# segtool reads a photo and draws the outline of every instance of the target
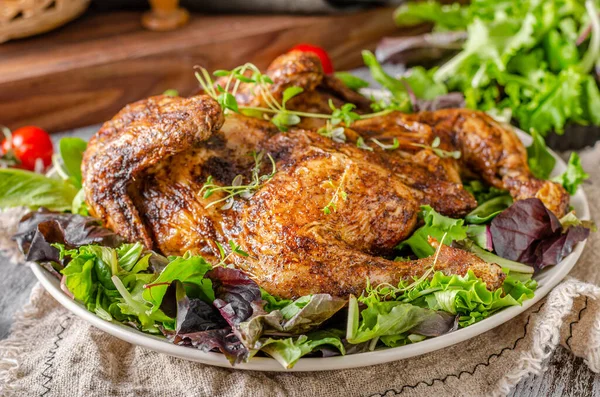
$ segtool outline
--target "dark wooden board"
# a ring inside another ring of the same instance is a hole
[[[402,33],[393,25],[391,8],[379,8],[355,13],[327,16],[193,15],[189,24],[180,30],[163,33],[145,31],[140,24],[140,12],[125,12],[89,14],[58,30],[41,36],[0,44],[0,123],[13,128],[28,124],[38,125],[51,131],[59,131],[104,121],[110,118],[127,103],[174,88],[184,95],[192,94],[198,87],[193,74],[193,65],[202,65],[209,69],[230,68],[249,61],[263,67],[278,55],[299,42],[308,42],[323,46],[328,50],[338,71],[362,65],[360,51],[365,48],[373,48],[382,36]]]

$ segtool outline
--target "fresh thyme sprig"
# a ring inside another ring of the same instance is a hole
[[[209,198],[214,192],[227,192],[226,196],[208,204],[205,208],[211,207],[222,202],[226,202],[220,209],[225,210],[230,209],[233,205],[235,196],[239,196],[246,199],[250,198],[254,193],[275,175],[276,171],[276,164],[270,154],[267,154],[272,166],[271,174],[259,175],[265,153],[262,151],[257,153],[252,151],[251,155],[254,157],[255,164],[251,172],[252,178],[251,182],[247,184],[243,184],[243,175],[237,175],[233,180],[230,186],[222,186],[218,185],[213,182],[213,177],[209,176],[200,191],[204,199]]]
[[[412,143],[412,146],[420,147],[432,150],[437,156],[443,159],[447,158],[451,158],[458,159],[461,157],[461,152],[457,150],[455,151],[447,151],[439,148],[440,142],[440,138],[436,136],[434,140],[430,145],[426,145],[422,144]]]
[[[343,173],[337,188],[331,180],[328,180],[327,184],[331,187],[335,189],[334,194],[331,199],[328,203],[323,209],[324,214],[329,215],[333,209],[335,213],[337,210],[337,203],[340,197],[341,197],[343,201],[347,201],[347,193],[343,189],[344,184],[348,169],[346,169]]]
[[[289,127],[300,123],[302,117],[326,119],[330,128],[319,133],[325,136],[336,137],[338,141],[344,136],[338,129],[333,133],[334,127],[343,121],[348,128],[355,120],[366,119],[390,113],[393,109],[385,109],[375,113],[360,115],[353,111],[355,105],[347,103],[337,109],[330,99],[329,103],[332,113],[328,114],[304,112],[287,109],[286,105],[289,100],[303,92],[302,87],[289,87],[284,90],[281,103],[275,98],[269,88],[273,82],[269,76],[262,74],[256,66],[251,63],[247,63],[231,70],[219,70],[213,73],[218,77],[227,77],[226,86],[216,85],[208,71],[200,66],[195,74],[203,90],[220,104],[223,109],[236,113],[242,113],[249,116],[260,117],[266,117],[282,131],[287,131]],[[235,97],[241,82],[253,85],[254,93],[262,98],[267,107],[260,107],[239,105]]]

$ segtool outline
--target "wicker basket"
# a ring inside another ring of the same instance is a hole
[[[89,4],[89,0],[0,0],[0,43],[7,41],[11,39],[26,37],[48,31],[58,27],[74,19],[85,11]]]

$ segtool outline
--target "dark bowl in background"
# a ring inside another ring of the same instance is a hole
[[[546,138],[546,142],[547,146],[556,151],[580,150],[595,145],[597,141],[600,141],[600,127],[592,125],[570,124],[566,126],[563,134],[559,135],[552,131]]]

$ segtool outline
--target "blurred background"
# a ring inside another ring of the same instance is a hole
[[[600,92],[597,85],[600,69],[600,0],[503,0],[452,1],[448,0],[409,1],[393,0],[231,0],[225,1],[171,0],[0,0],[0,122],[12,130],[33,124],[53,133],[105,122],[128,103],[170,90],[186,97],[198,91],[193,66],[200,65],[210,70],[229,69],[249,61],[264,69],[274,58],[301,43],[316,45],[331,61],[334,71],[350,71],[373,85],[359,88],[364,95],[371,96],[369,89],[382,85],[397,102],[411,102],[396,108],[405,111],[424,110],[422,101],[429,101],[427,108],[462,106],[485,111],[500,120],[510,122],[529,133],[539,133],[549,146],[562,151],[585,147],[600,139]],[[362,50],[375,52],[368,69],[365,65]],[[379,64],[388,74],[378,72]]]
[[[0,121],[12,129],[27,125],[38,125],[52,133],[98,123],[109,119],[127,103],[171,89],[177,90],[182,95],[191,95],[197,87],[193,71],[194,65],[201,65],[209,69],[231,68],[248,61],[264,67],[277,56],[300,42],[307,42],[326,48],[337,71],[362,66],[361,49],[373,49],[382,36],[399,34],[392,18],[395,2],[359,0],[252,0],[206,1],[142,0],[0,0],[0,47]]]

